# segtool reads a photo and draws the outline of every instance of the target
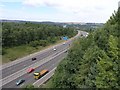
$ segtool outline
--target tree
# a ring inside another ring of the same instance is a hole
[[[23,89],[26,90],[35,90],[37,89],[33,86],[35,85],[28,85]]]
[[[91,32],[87,38],[83,38],[79,39],[73,43],[72,47],[69,51],[67,58],[64,59],[60,64],[55,72],[55,73],[52,79],[53,85],[52,83],[51,87],[56,88],[109,88],[111,89],[120,88],[120,63],[119,58],[120,56],[118,52],[120,51],[119,44],[119,34],[118,30],[120,30],[120,9],[119,7],[118,12],[115,12],[106,23],[103,28],[98,29],[97,31]]]

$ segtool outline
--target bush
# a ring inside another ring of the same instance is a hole
[[[39,44],[40,46],[39,41],[33,41],[29,43],[31,45],[29,46],[36,47],[37,47]]]

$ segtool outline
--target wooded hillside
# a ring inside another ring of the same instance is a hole
[[[92,87],[99,88],[120,88],[120,53],[119,55],[120,49],[119,39],[120,33],[119,34],[120,28],[120,7],[117,12],[114,12],[110,18],[106,23],[102,29],[96,30],[92,33],[86,38],[82,38],[76,41],[73,46],[70,50],[67,58],[66,58],[61,62],[56,71],[52,79],[52,83],[50,86],[50,88],[94,88]]]
[[[2,30],[3,28],[2,33],[2,46],[5,47],[11,47],[25,44],[29,44],[33,46],[37,46],[38,45],[42,46],[46,46],[50,43],[54,43],[59,40],[60,40],[62,36],[68,36],[69,38],[75,35],[76,33],[77,35],[77,31],[72,30],[74,29],[68,28],[64,28],[60,26],[49,25],[45,24],[40,24],[28,22],[19,23],[11,22],[3,22],[2,25]]]

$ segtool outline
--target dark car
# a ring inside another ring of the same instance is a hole
[[[69,52],[67,51],[66,49],[65,53]]]
[[[22,79],[21,79],[17,81],[16,84],[17,86],[23,83],[24,82],[26,81]]]
[[[36,60],[36,58],[32,58],[32,61]]]

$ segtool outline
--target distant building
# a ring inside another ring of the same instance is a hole
[[[118,3],[118,7],[120,7],[120,0]]]
[[[67,26],[68,25],[63,25],[63,28],[66,28]]]

